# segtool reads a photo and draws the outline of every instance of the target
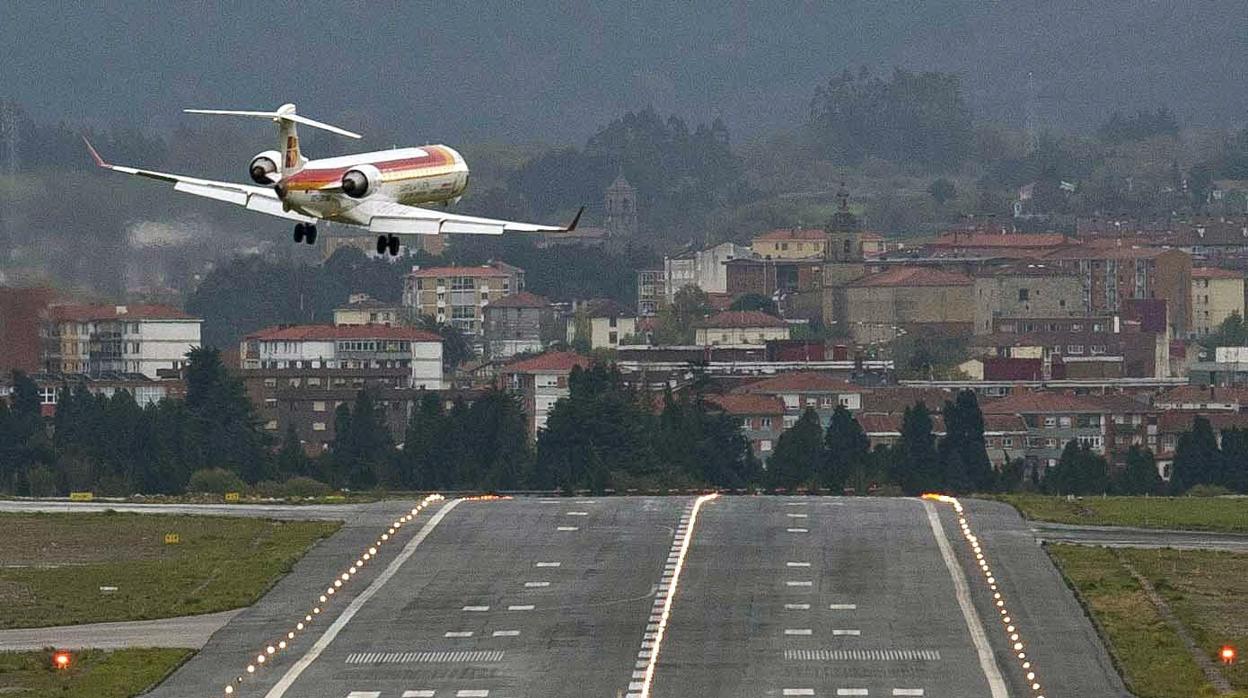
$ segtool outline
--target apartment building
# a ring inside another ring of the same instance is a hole
[[[836,407],[843,406],[852,411],[861,411],[864,388],[826,373],[818,372],[793,372],[745,384],[734,389],[731,393],[739,395],[759,395],[779,400],[784,408],[784,427],[793,426],[807,408],[815,409],[822,423],[826,428]]]
[[[1242,272],[1225,269],[1208,267],[1192,268],[1191,296],[1192,318],[1192,332],[1194,336],[1201,337],[1217,331],[1222,322],[1233,314],[1238,314],[1242,319],[1245,311],[1245,278]]]
[[[790,339],[790,327],[784,320],[760,311],[723,311],[696,323],[695,328],[696,343],[701,346],[724,345],[765,345],[771,341]]]
[[[433,317],[437,322],[448,323],[470,338],[481,339],[484,326],[484,309],[490,302],[524,290],[524,271],[497,261],[490,264],[476,267],[444,267],[426,268],[414,267],[405,280],[403,296],[403,306],[418,315]]]
[[[1139,247],[1108,243],[1082,245],[1057,251],[1047,256],[1046,261],[1076,274],[1081,280],[1085,305],[1091,313],[1113,314],[1122,311],[1129,300],[1159,299],[1166,303],[1170,333],[1174,337],[1186,337],[1191,325],[1192,267],[1190,255],[1180,250],[1154,247]]]
[[[321,377],[316,384],[347,386],[347,380],[336,380],[338,371],[363,371],[359,376],[364,380],[369,379],[373,371],[381,371],[376,376],[390,379],[393,386],[438,390],[443,388],[442,359],[442,340],[438,334],[413,328],[378,325],[304,325],[267,328],[246,336],[240,346],[241,368],[245,371],[310,371],[309,377]],[[353,378],[357,374],[341,374]]]
[[[520,396],[524,411],[528,419],[531,438],[536,439],[539,432],[545,428],[549,414],[557,401],[571,394],[567,379],[575,367],[588,368],[591,362],[589,358],[572,352],[551,352],[509,364],[500,371],[500,387]]]
[[[728,394],[708,396],[707,401],[720,409],[726,414],[740,421],[742,432],[749,442],[754,456],[765,462],[769,458],[781,433],[785,428],[784,416],[786,411],[784,403],[774,396],[759,394]]]
[[[664,294],[667,302],[671,302],[676,292],[687,286],[695,286],[709,294],[720,294],[728,292],[726,263],[735,259],[752,257],[751,248],[731,242],[726,242],[703,250],[688,250],[664,259]]]
[[[750,246],[756,256],[766,259],[798,259],[823,258],[827,246],[828,234],[822,229],[797,229],[778,229],[766,232],[753,238]]]
[[[364,293],[354,293],[349,296],[348,304],[334,309],[334,325],[398,325],[405,324],[407,313],[401,304],[376,300]]]
[[[177,374],[185,364],[187,352],[200,345],[201,320],[169,306],[159,305],[58,305],[49,307],[42,337],[42,364],[45,371],[51,373],[99,375],[105,372],[139,374],[154,379]]]

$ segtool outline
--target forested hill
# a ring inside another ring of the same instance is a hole
[[[492,5],[485,12],[466,5],[285,2],[230,6],[138,3],[83,8],[76,4],[6,3],[0,6],[0,64],[5,66],[0,98],[23,103],[36,118],[108,127],[124,123],[167,129],[181,124],[183,106],[268,107],[289,99],[319,118],[339,120],[382,141],[432,140],[578,143],[621,113],[650,104],[661,113],[679,113],[696,123],[721,118],[733,133],[746,138],[803,120],[814,88],[839,70],[862,65],[960,73],[976,116],[1020,126],[1026,106],[1028,71],[1035,75],[1038,119],[1054,127],[1091,129],[1110,112],[1169,104],[1181,122],[1195,126],[1239,127],[1248,111],[1248,93],[1235,85],[1248,70],[1248,16],[1241,2],[1214,0],[1199,2],[1008,2],[981,0],[669,3],[570,3],[537,0]],[[74,36],[72,51],[64,50],[65,36]]]

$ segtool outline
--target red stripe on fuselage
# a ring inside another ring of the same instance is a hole
[[[414,171],[444,167],[455,162],[451,154],[440,148],[428,148],[426,157],[408,158],[367,163],[359,163],[347,166],[332,168],[305,169],[287,178],[285,182],[288,189],[302,189],[315,188],[339,182],[345,173],[366,164],[375,167],[383,174],[398,171]]]

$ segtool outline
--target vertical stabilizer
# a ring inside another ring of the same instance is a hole
[[[262,111],[185,109],[187,113],[254,117],[271,119],[279,125],[279,150],[282,154],[282,173],[283,177],[296,172],[303,167],[306,161],[300,149],[296,124],[302,124],[344,136],[357,139],[362,138],[359,134],[296,114],[296,105],[287,103],[272,112]]]

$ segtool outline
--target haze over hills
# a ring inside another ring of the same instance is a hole
[[[959,72],[977,117],[1022,125],[1030,70],[1037,85],[1036,113],[1042,124],[1087,130],[1113,111],[1168,105],[1186,126],[1238,127],[1248,111],[1248,94],[1235,81],[1248,71],[1248,16],[1239,2],[1016,3],[969,0],[773,3],[615,4],[536,2],[495,5],[486,13],[464,6],[284,3],[259,5],[122,4],[105,8],[12,3],[0,7],[0,96],[24,105],[37,118],[94,126],[172,127],[183,123],[183,105],[267,107],[286,100],[299,102],[302,111],[357,127],[375,139],[576,143],[623,111],[650,105],[696,122],[721,117],[736,137],[746,138],[797,123],[806,115],[815,86],[843,68],[896,66]]]

